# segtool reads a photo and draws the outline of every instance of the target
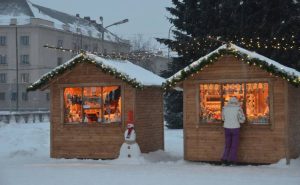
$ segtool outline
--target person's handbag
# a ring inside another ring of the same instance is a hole
[[[239,109],[238,116],[238,122],[240,123],[244,123],[246,119],[245,120],[245,116],[242,110],[243,109]]]

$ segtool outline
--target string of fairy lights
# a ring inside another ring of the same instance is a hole
[[[300,87],[300,77],[294,74],[291,74],[278,67],[263,60],[261,60],[257,58],[253,58],[246,54],[242,53],[236,49],[232,48],[230,44],[227,44],[227,48],[225,49],[220,49],[217,51],[213,53],[208,57],[204,58],[199,62],[198,63],[191,66],[189,66],[180,71],[176,74],[167,80],[166,81],[163,85],[164,90],[167,90],[171,88],[176,86],[177,83],[182,81],[186,79],[190,76],[192,76],[196,73],[198,73],[207,67],[215,62],[221,57],[225,55],[231,55],[238,59],[238,61],[241,61],[246,63],[251,66],[256,66],[267,71],[270,75],[278,77],[280,77],[285,80],[286,80],[291,84],[296,87]]]
[[[291,35],[290,37],[275,37],[268,39],[264,39],[260,37],[251,37],[253,38],[245,37],[240,37],[234,36],[233,39],[226,38],[215,36],[207,36],[206,38],[194,37],[188,37],[184,39],[175,41],[171,40],[163,39],[165,44],[169,45],[171,50],[176,51],[183,54],[196,53],[206,47],[214,47],[218,43],[234,43],[240,46],[250,49],[270,49],[286,51],[295,51],[300,52],[300,45],[295,36]]]
[[[293,34],[289,37],[274,37],[269,39],[265,39],[260,37],[241,37],[235,36],[231,39],[223,37],[215,36],[210,35],[205,38],[201,37],[190,37],[183,40],[177,40],[175,41],[164,39],[169,46],[172,51],[176,51],[180,54],[196,54],[198,51],[205,50],[206,47],[214,47],[221,42],[222,44],[229,43],[234,43],[243,47],[250,49],[272,49],[286,51],[295,51],[300,52],[300,43]],[[143,51],[127,52],[117,52],[105,53],[90,51],[82,50],[78,50],[68,49],[47,44],[43,47],[59,50],[65,52],[69,52],[77,54],[83,52],[88,52],[99,56],[105,58],[110,59],[133,60],[135,61],[140,60],[147,60],[158,55],[152,52]]]
[[[90,53],[106,59],[111,59],[130,60],[134,61],[147,60],[153,58],[151,57],[160,56],[156,54],[151,52],[143,51],[137,51],[125,53],[126,52],[119,52],[103,53],[91,51],[81,50],[75,50],[61,47],[57,47],[52,45],[47,44],[43,46],[46,48],[58,50],[64,52],[68,52],[76,54],[83,53]]]

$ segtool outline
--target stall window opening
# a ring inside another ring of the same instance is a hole
[[[200,122],[203,123],[221,123],[222,107],[227,104],[230,97],[235,96],[239,101],[246,115],[247,123],[250,124],[270,124],[269,105],[270,105],[269,98],[269,84],[265,82],[252,82],[250,83],[204,83],[199,85],[199,108],[200,108],[199,112]]]
[[[99,86],[95,87],[70,87],[64,88],[64,123],[83,123],[96,124],[117,123],[121,123],[121,107],[122,103],[121,92],[121,86]]]

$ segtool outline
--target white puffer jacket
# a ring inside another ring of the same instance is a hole
[[[222,114],[222,118],[224,121],[224,128],[240,128],[240,123],[243,123],[245,120],[245,116],[242,109],[241,108],[238,101],[235,97],[232,97],[229,101],[227,105],[223,107]]]

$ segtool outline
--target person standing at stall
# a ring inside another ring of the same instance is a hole
[[[239,142],[240,128],[240,123],[244,123],[245,121],[245,116],[239,102],[238,101],[236,97],[231,97],[228,102],[226,106],[223,107],[222,112],[222,120],[224,121],[224,125],[223,125],[225,132],[225,144],[223,156],[222,155],[221,161],[226,165],[235,165],[237,162],[237,155]]]

